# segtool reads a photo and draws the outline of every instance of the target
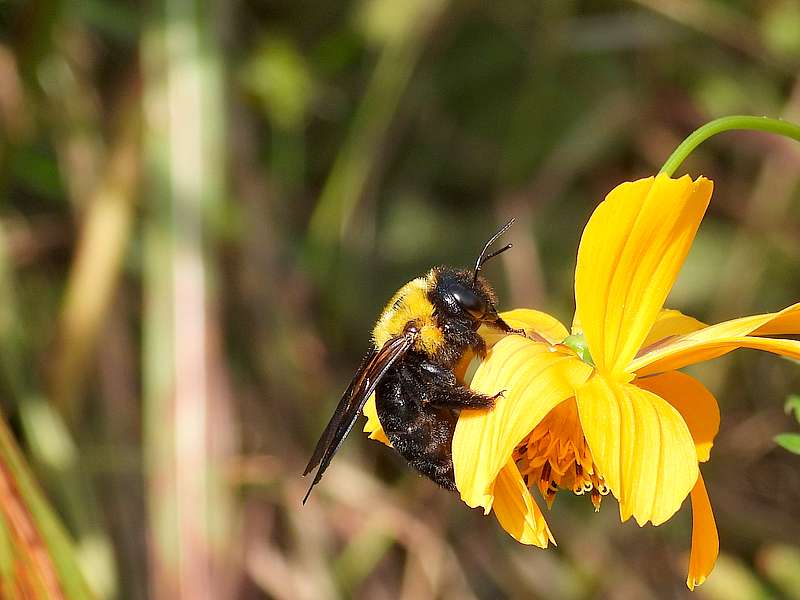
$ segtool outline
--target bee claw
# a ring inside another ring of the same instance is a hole
[[[535,331],[528,331],[524,329],[509,329],[507,334],[514,335],[519,335],[527,339],[537,342],[544,343],[550,345],[550,342],[542,335]]]
[[[491,396],[490,398],[494,401],[498,400],[497,399],[505,397],[506,389],[504,389]]]

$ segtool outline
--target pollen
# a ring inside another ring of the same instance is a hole
[[[576,404],[574,398],[562,403],[551,411],[514,451],[514,459],[527,485],[531,488],[536,488],[550,507],[553,503],[558,492],[564,490],[569,491],[577,495],[588,495],[596,511],[599,510],[602,498],[610,492],[601,474],[599,474],[581,428]]]

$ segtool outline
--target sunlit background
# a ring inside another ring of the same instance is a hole
[[[14,521],[15,484],[43,531],[55,526],[13,450],[10,431],[58,518],[76,545],[74,556],[97,599],[240,599],[684,598],[690,534],[689,506],[663,527],[621,525],[611,497],[595,515],[588,499],[561,494],[548,517],[559,546],[545,551],[516,544],[496,523],[410,470],[394,452],[353,432],[306,506],[299,505],[308,483],[298,476],[366,348],[373,322],[394,290],[435,264],[470,265],[487,236],[512,215],[514,249],[485,270],[500,294],[500,308],[535,307],[571,319],[574,259],[581,230],[592,209],[617,182],[653,174],[684,136],[710,118],[739,112],[800,119],[800,4],[793,0],[752,2],[712,0],[567,1],[365,0],[326,2],[4,0],[0,5],[0,393],[5,423],[2,446],[4,519]],[[716,570],[695,596],[716,599],[800,598],[800,458],[774,445],[773,435],[800,427],[782,408],[788,395],[800,391],[798,364],[745,350],[702,366],[702,379],[719,398],[724,418],[711,460],[703,471],[719,525],[722,553]],[[681,170],[715,180],[714,200],[669,305],[709,322],[782,308],[800,299],[800,146],[758,133],[728,133],[703,146]],[[70,547],[44,534],[61,574],[70,571]],[[68,596],[88,598],[76,573]]]

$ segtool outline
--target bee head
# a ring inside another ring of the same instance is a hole
[[[478,324],[496,316],[494,291],[485,279],[481,277],[474,279],[472,272],[444,267],[437,269],[436,285],[434,293],[438,300],[437,305],[438,312],[447,317],[468,320]]]
[[[508,330],[507,326],[498,315],[496,309],[496,296],[489,283],[479,275],[482,266],[490,259],[511,248],[511,243],[487,255],[487,249],[514,223],[513,218],[496,233],[485,244],[477,260],[474,271],[459,270],[444,267],[437,270],[435,294],[438,298],[437,309],[446,316],[471,321],[476,329],[482,322],[504,330]]]

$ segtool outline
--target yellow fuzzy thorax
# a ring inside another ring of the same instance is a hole
[[[375,326],[373,332],[373,340],[377,348],[381,348],[388,340],[403,333],[407,324],[414,321],[421,332],[413,349],[433,356],[444,342],[443,335],[436,323],[434,315],[434,307],[428,298],[428,291],[436,285],[436,270],[431,270],[426,276],[417,278],[407,283],[390,299]]]

